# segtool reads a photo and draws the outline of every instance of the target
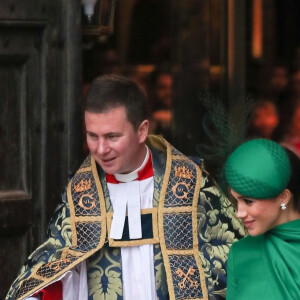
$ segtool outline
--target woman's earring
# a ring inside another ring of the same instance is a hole
[[[282,210],[286,210],[286,205],[287,204],[283,203],[280,205]]]

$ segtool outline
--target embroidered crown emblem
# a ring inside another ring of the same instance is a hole
[[[89,190],[91,187],[91,179],[87,180],[82,179],[78,184],[75,184],[74,188],[75,192],[83,192]]]
[[[182,178],[191,179],[192,177],[192,171],[185,166],[180,166],[182,167],[175,167],[175,176],[178,177]]]

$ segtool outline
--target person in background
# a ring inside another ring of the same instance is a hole
[[[300,292],[300,276],[299,272],[300,264],[299,255],[300,247],[300,160],[295,154],[272,141],[264,139],[254,139],[241,144],[228,158],[225,165],[225,174],[237,211],[236,216],[241,219],[250,235],[233,244],[230,250],[227,266],[228,280],[226,299],[230,300],[277,299],[298,299]]]
[[[297,68],[292,72],[291,77],[291,88],[290,86],[291,92],[291,97],[292,101],[300,101],[300,69],[298,68]]]
[[[157,136],[148,136],[149,122],[147,114],[145,95],[135,82],[124,77],[112,75],[95,78],[87,94],[85,105],[85,122],[87,143],[90,153],[68,184],[62,196],[62,202],[55,213],[49,226],[47,241],[31,254],[8,293],[6,299],[57,300],[61,299],[84,300],[126,300],[141,299],[145,300],[190,299],[224,299],[226,291],[226,268],[227,254],[232,243],[244,235],[243,228],[235,216],[229,201],[219,190],[208,174],[164,139]]]
[[[277,127],[279,123],[279,117],[277,109],[275,103],[269,100],[264,100],[257,103],[254,108],[248,134],[251,137],[259,137],[268,139],[272,139],[274,132]]]
[[[286,64],[284,63],[277,63],[271,68],[271,72],[267,86],[267,92],[268,96],[279,107],[284,106],[289,96],[289,92],[290,76],[289,70]]]
[[[151,131],[156,134],[161,134],[166,138],[170,138],[171,134],[172,108],[172,90],[173,80],[171,72],[168,68],[162,67],[154,70],[150,77],[149,92],[149,98],[151,104],[152,118],[152,126]]]
[[[292,103],[289,109],[289,113],[286,117],[285,129],[281,142],[281,144],[292,151],[300,157],[300,101],[295,101],[297,102]]]

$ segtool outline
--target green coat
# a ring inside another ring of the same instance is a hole
[[[293,300],[300,299],[300,219],[277,226],[266,233],[255,237],[248,236],[233,244],[230,250],[227,267],[228,277],[228,282],[226,299],[229,300],[284,300]]]

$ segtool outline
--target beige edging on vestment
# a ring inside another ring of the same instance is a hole
[[[169,255],[193,255],[196,261],[197,266],[199,271],[201,288],[203,297],[201,298],[193,298],[193,300],[208,300],[208,296],[205,279],[205,274],[201,262],[199,255],[198,244],[197,221],[197,206],[198,198],[200,194],[201,172],[200,168],[195,164],[196,172],[196,184],[194,193],[192,206],[182,207],[170,207],[166,208],[164,207],[165,197],[166,191],[168,186],[172,163],[172,159],[184,161],[189,161],[189,159],[183,156],[177,155],[172,156],[172,152],[171,145],[166,141],[164,141],[166,146],[167,156],[167,160],[166,165],[165,174],[162,186],[159,204],[159,212],[158,216],[159,232],[161,249],[165,266],[167,277],[167,281],[169,293],[170,300],[175,300],[175,295],[171,268],[170,266]],[[192,212],[193,243],[193,250],[167,250],[164,236],[163,221],[163,215],[166,213],[181,213],[184,212]]]
[[[63,260],[70,253],[71,255],[80,257],[75,260],[65,268],[58,272],[53,276],[49,278],[46,278],[35,273],[38,271],[38,270],[44,263],[39,264],[35,267],[33,269],[31,278],[39,280],[43,280],[43,283],[37,286],[16,300],[23,300],[32,295],[36,292],[57,279],[67,271],[71,269],[75,266],[89,257],[102,248],[105,242],[106,228],[106,211],[103,191],[97,173],[96,165],[95,161],[91,156],[91,167],[84,167],[85,172],[91,172],[94,177],[99,198],[101,215],[97,220],[97,222],[101,222],[101,226],[103,230],[101,230],[101,235],[98,246],[83,255],[83,252],[73,250],[68,247],[62,249],[63,256],[62,254]],[[71,187],[72,185],[72,179],[68,185],[67,190],[67,194],[68,202],[70,210],[70,214],[72,233],[72,246],[76,247],[77,243],[77,239],[75,222],[76,222],[75,212],[75,208],[72,199]],[[90,221],[95,220],[95,216],[90,216]],[[76,173],[82,173],[80,168]],[[61,260],[59,260],[48,263],[54,263]],[[24,280],[20,282],[20,287],[24,281]],[[74,252],[78,254],[74,255]],[[27,280],[28,278],[24,279]],[[76,243],[73,242],[76,241]]]
[[[170,267],[170,263],[167,251],[166,250],[166,245],[164,235],[163,222],[164,208],[165,196],[168,184],[171,171],[172,155],[171,148],[168,142],[165,141],[167,154],[167,158],[165,172],[162,186],[161,191],[159,203],[159,211],[158,215],[159,229],[160,242],[162,254],[166,272],[167,278],[167,282],[169,293],[170,300],[176,299],[175,298],[174,289],[172,280],[172,276]]]
[[[193,249],[194,255],[200,274],[201,286],[203,294],[203,300],[208,300],[208,293],[206,285],[205,276],[205,275],[200,258],[199,253],[198,242],[199,244],[198,237],[198,233],[197,214],[197,210],[198,198],[200,194],[202,175],[200,168],[195,163],[196,171],[196,175],[197,181],[194,194],[193,203],[192,221],[193,223]]]

